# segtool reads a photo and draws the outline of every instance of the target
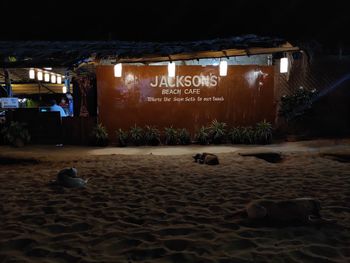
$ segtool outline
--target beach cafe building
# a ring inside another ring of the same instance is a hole
[[[100,123],[106,127],[113,142],[115,131],[120,128],[128,129],[132,126],[154,125],[161,129],[165,127],[186,128],[193,133],[203,125],[207,125],[215,119],[231,126],[246,125],[254,125],[263,119],[275,124],[277,117],[277,110],[280,93],[279,85],[287,80],[293,62],[301,58],[302,51],[284,40],[277,38],[259,37],[250,35],[209,41],[169,43],[149,43],[112,41],[100,42],[0,42],[1,66],[5,69],[0,80],[3,90],[8,92],[1,97],[11,96],[16,98],[16,85],[13,81],[20,71],[23,77],[19,79],[22,90],[35,84],[46,90],[43,86],[53,85],[51,91],[61,96],[68,92],[73,98],[74,109],[70,115],[62,121],[68,143],[82,143],[93,125]],[[11,118],[15,118],[15,112],[20,110],[22,115],[30,109],[11,109]],[[40,115],[33,117],[33,110],[36,114],[48,114],[35,107],[31,111],[33,120]],[[44,125],[36,122],[36,126]],[[57,77],[61,78],[58,84]]]

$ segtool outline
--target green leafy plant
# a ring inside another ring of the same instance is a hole
[[[302,87],[298,88],[293,94],[290,95],[286,95],[282,96],[280,104],[279,115],[284,118],[288,121],[290,121],[299,116],[303,115],[307,110],[311,108],[313,102],[318,93],[315,89],[311,90],[305,89]]]
[[[172,126],[164,129],[165,139],[165,144],[170,145],[176,145],[178,142],[178,131],[174,128]]]
[[[142,145],[143,145],[145,141],[144,137],[144,133],[143,129],[135,124],[134,126],[130,128],[130,138],[132,143],[137,146]]]
[[[147,145],[150,145],[155,146],[160,144],[160,134],[159,130],[156,127],[152,126],[147,126],[149,125],[145,126],[145,138]]]
[[[208,127],[202,126],[198,132],[196,136],[196,139],[199,144],[204,145],[209,144],[210,140],[210,136],[209,129]]]
[[[231,129],[228,135],[230,140],[232,144],[240,144],[244,143],[243,130],[245,128],[241,127],[235,127]]]
[[[123,131],[122,129],[118,129],[116,132],[116,133],[118,144],[120,147],[124,147],[127,146],[128,140],[128,138],[129,136],[127,131]]]
[[[254,144],[256,139],[255,132],[255,130],[250,126],[246,127],[243,127],[241,131],[242,133],[242,139],[244,144]]]
[[[226,128],[227,124],[223,122],[220,122],[215,119],[215,121],[214,119],[209,127],[210,138],[213,143],[216,144],[220,144],[225,141],[226,135]]]
[[[190,134],[187,129],[183,128],[178,130],[178,136],[179,144],[183,145],[187,145],[191,143],[191,138]]]
[[[92,140],[92,144],[98,146],[107,146],[108,144],[108,134],[106,129],[101,123],[97,125],[96,125],[92,131],[91,136]]]
[[[25,128],[26,124],[18,122],[10,122],[10,124],[9,125],[4,127],[1,131],[1,133],[3,137],[4,142],[12,145],[16,147],[22,147],[26,144],[29,143],[31,138],[28,130]]]
[[[260,144],[268,144],[272,142],[272,127],[271,123],[270,123],[265,120],[264,121],[257,123],[256,127],[255,128],[255,132],[256,142]]]

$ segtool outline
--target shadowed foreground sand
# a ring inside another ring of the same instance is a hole
[[[231,262],[350,262],[350,163],[314,152],[284,152],[284,160],[280,163],[270,163],[254,157],[244,157],[236,153],[219,154],[221,165],[214,167],[192,163],[191,155],[166,156],[146,155],[70,156],[67,161],[50,157],[41,158],[37,164],[24,164],[0,165],[0,262]],[[322,210],[324,216],[338,220],[337,224],[328,226],[256,227],[245,225],[235,213],[251,200],[261,198],[293,198],[306,196],[318,198],[326,208]],[[92,178],[86,189],[78,190],[52,188],[47,184],[62,167],[77,166],[80,176]]]

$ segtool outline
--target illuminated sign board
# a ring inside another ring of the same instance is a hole
[[[10,97],[2,97],[4,98],[0,98],[0,102],[1,108],[18,108],[19,106],[18,98]]]

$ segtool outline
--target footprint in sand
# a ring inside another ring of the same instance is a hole
[[[64,233],[81,232],[89,230],[93,227],[92,226],[86,223],[74,223],[76,224],[68,225],[68,226],[61,224],[56,224],[46,225],[46,227],[48,230],[50,232],[54,234]]]
[[[163,241],[166,248],[168,248],[170,250],[177,251],[181,251],[186,250],[190,243],[190,241],[186,239],[168,239]]]
[[[45,257],[50,254],[51,251],[48,250],[43,248],[32,248],[34,249],[30,249],[26,254],[27,256],[34,257]]]
[[[17,250],[22,250],[29,246],[35,245],[37,243],[35,240],[27,238],[23,238],[21,239],[16,239],[8,240],[2,243],[0,243],[0,251]]]

